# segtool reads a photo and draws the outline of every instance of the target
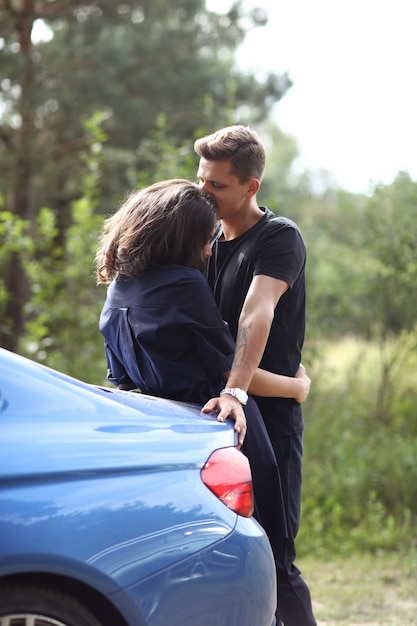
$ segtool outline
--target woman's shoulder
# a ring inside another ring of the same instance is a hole
[[[147,276],[146,280],[153,282],[157,281],[158,282],[173,284],[205,284],[206,282],[202,272],[193,268],[180,265],[166,265],[168,266],[158,265],[147,271]]]
[[[110,285],[107,296],[106,306],[112,308],[120,306],[147,309],[164,306],[174,306],[179,310],[186,310],[192,305],[208,305],[213,297],[207,282],[202,273],[198,270],[181,266],[173,266],[157,266],[148,269],[139,276],[134,278],[126,278],[120,277]]]
[[[190,295],[196,298],[202,298],[207,294],[211,294],[208,284],[202,272],[196,269],[184,266],[176,265],[162,266],[156,267],[149,271],[146,280],[149,289],[155,289],[162,290],[168,294],[178,294],[183,293],[187,299]]]

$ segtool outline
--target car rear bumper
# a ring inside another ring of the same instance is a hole
[[[234,624],[241,626],[274,626],[276,605],[276,577],[273,556],[268,540],[254,520],[239,517],[235,530],[222,540],[211,545],[204,550],[174,564],[121,592],[109,599],[124,613],[123,606],[129,605],[138,607],[139,614],[125,616],[131,624],[140,619],[148,626],[161,626],[169,623],[172,626],[184,626],[190,624],[201,626],[230,626]],[[159,599],[155,589],[160,589],[163,597]]]

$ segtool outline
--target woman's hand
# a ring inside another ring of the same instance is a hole
[[[208,413],[213,412],[218,413],[217,418],[218,422],[224,422],[228,417],[235,421],[234,431],[238,433],[238,447],[242,447],[246,432],[246,417],[242,406],[238,400],[232,396],[225,393],[224,395],[210,399],[203,407],[201,410],[202,413]]]
[[[306,375],[306,371],[304,366],[301,363],[295,375],[295,377],[299,383],[299,392],[295,396],[295,400],[300,403],[303,403],[306,399],[309,393],[311,384],[311,379]]]

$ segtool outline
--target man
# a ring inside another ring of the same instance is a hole
[[[201,185],[217,202],[221,225],[213,243],[212,255],[208,262],[207,277],[223,317],[227,321],[236,340],[235,356],[227,384],[219,400],[212,399],[205,406],[205,410],[217,409],[223,418],[246,400],[247,391],[255,369],[259,366],[272,372],[293,376],[300,363],[305,327],[305,246],[297,225],[285,218],[277,217],[267,209],[258,206],[256,198],[265,168],[265,150],[257,134],[249,128],[240,125],[224,128],[195,142],[194,148],[200,158],[198,176]],[[288,538],[283,540],[270,539],[276,562],[278,582],[278,621],[288,626],[314,626],[316,622],[313,615],[309,590],[294,562],[296,554],[294,541],[299,528],[302,472],[303,422],[301,407],[295,400],[256,397],[269,434],[279,467],[283,486]]]

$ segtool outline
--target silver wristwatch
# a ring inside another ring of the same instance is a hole
[[[242,405],[246,405],[248,400],[248,394],[243,390],[239,388],[225,388],[220,392],[220,396],[225,394],[230,395],[236,398]]]

